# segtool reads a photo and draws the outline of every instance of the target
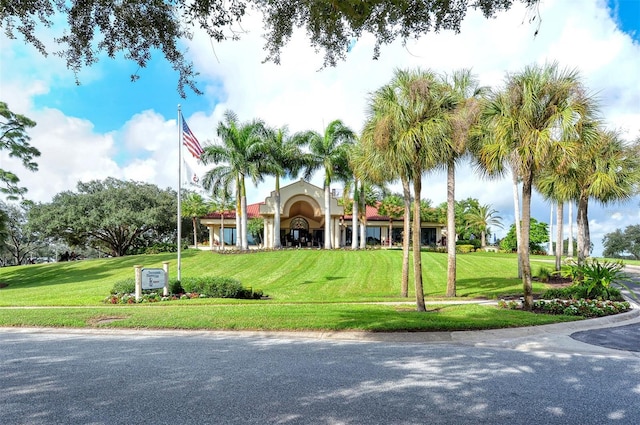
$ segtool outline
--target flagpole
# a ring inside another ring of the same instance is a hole
[[[181,202],[182,170],[182,148],[181,150],[182,142],[182,121],[181,106],[179,103],[177,107],[178,111],[178,127],[179,131],[178,144],[178,151],[179,155],[178,166],[178,179],[177,202],[177,280],[181,282]]]

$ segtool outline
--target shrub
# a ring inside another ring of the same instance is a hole
[[[475,248],[473,249],[477,249],[481,247],[481,241],[480,239],[476,239],[464,240],[461,239],[456,241],[456,245],[471,245]]]
[[[180,294],[185,292],[182,286],[180,281],[176,279],[170,279],[169,284],[169,293],[172,294]]]
[[[156,243],[151,246],[147,247],[144,251],[145,254],[155,254],[169,252],[177,252],[177,244],[173,243]]]
[[[236,279],[225,277],[220,277],[204,276],[202,277],[186,278],[180,283],[186,292],[191,293],[205,294],[206,296],[220,298],[239,298],[238,296],[243,289],[240,282]]]
[[[135,278],[129,278],[116,282],[113,286],[110,293],[113,294],[130,294],[135,292]]]
[[[563,275],[571,277],[578,288],[576,291],[580,298],[611,299],[621,299],[620,291],[610,286],[613,282],[625,286],[622,282],[628,277],[624,272],[622,262],[614,262],[606,261],[600,262],[596,259],[586,261],[582,266],[572,261],[567,263],[563,268]]]
[[[537,276],[541,282],[549,282],[550,279],[553,274],[554,273],[547,268],[543,266],[539,269]]]
[[[538,311],[549,314],[561,314],[575,316],[581,316],[586,318],[597,317],[621,313],[629,310],[631,305],[627,302],[606,301],[597,300],[581,299],[579,300],[544,300],[534,301],[533,308]]]
[[[575,284],[569,287],[549,289],[542,294],[540,298],[546,300],[556,299],[571,300],[584,299],[589,298],[588,293],[588,289],[585,285]],[[624,299],[619,289],[612,287],[608,287],[608,296],[606,299],[613,301],[623,301]]]
[[[462,245],[457,245],[456,247],[456,251],[460,253],[467,253],[472,252],[475,250],[475,246],[473,245],[466,244]]]

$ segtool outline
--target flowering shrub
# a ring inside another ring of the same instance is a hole
[[[630,309],[630,303],[625,301],[621,302],[617,301],[581,299],[553,299],[551,300],[538,300],[533,302],[533,311],[548,314],[561,314],[573,316],[581,316],[587,318],[600,317],[625,312]],[[512,300],[510,301],[500,300],[497,305],[501,308],[517,309],[522,307],[519,302]]]

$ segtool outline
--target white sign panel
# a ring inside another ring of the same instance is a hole
[[[143,290],[152,289],[159,289],[164,288],[165,282],[165,271],[162,269],[155,269],[143,268],[141,272],[141,285]]]

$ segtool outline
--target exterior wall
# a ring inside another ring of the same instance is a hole
[[[308,224],[308,234],[312,240],[314,233],[325,238],[330,238],[332,247],[339,248],[347,245],[346,230],[351,228],[351,218],[343,219],[344,208],[338,204],[338,200],[332,195],[330,209],[331,213],[330,230],[329,235],[324,235],[324,190],[307,182],[300,180],[281,188],[281,212],[281,230],[291,230],[291,221],[297,217],[303,217]],[[275,197],[275,192],[271,192],[271,196],[267,197],[264,203],[259,205],[251,204],[256,208],[252,214],[259,213],[264,219],[264,248],[273,248],[274,233]],[[205,218],[199,221],[208,227],[210,249],[214,250],[220,247],[220,218]],[[370,218],[367,223],[367,228],[379,228],[379,243],[385,241],[385,246],[393,235],[389,233],[389,221]],[[446,228],[443,224],[433,223],[422,223],[422,228],[435,229],[436,243],[442,239],[442,230]],[[403,220],[394,220],[393,225],[394,233],[403,228]],[[235,219],[224,218],[225,229],[235,227]],[[282,244],[286,247],[286,241],[282,239]]]

